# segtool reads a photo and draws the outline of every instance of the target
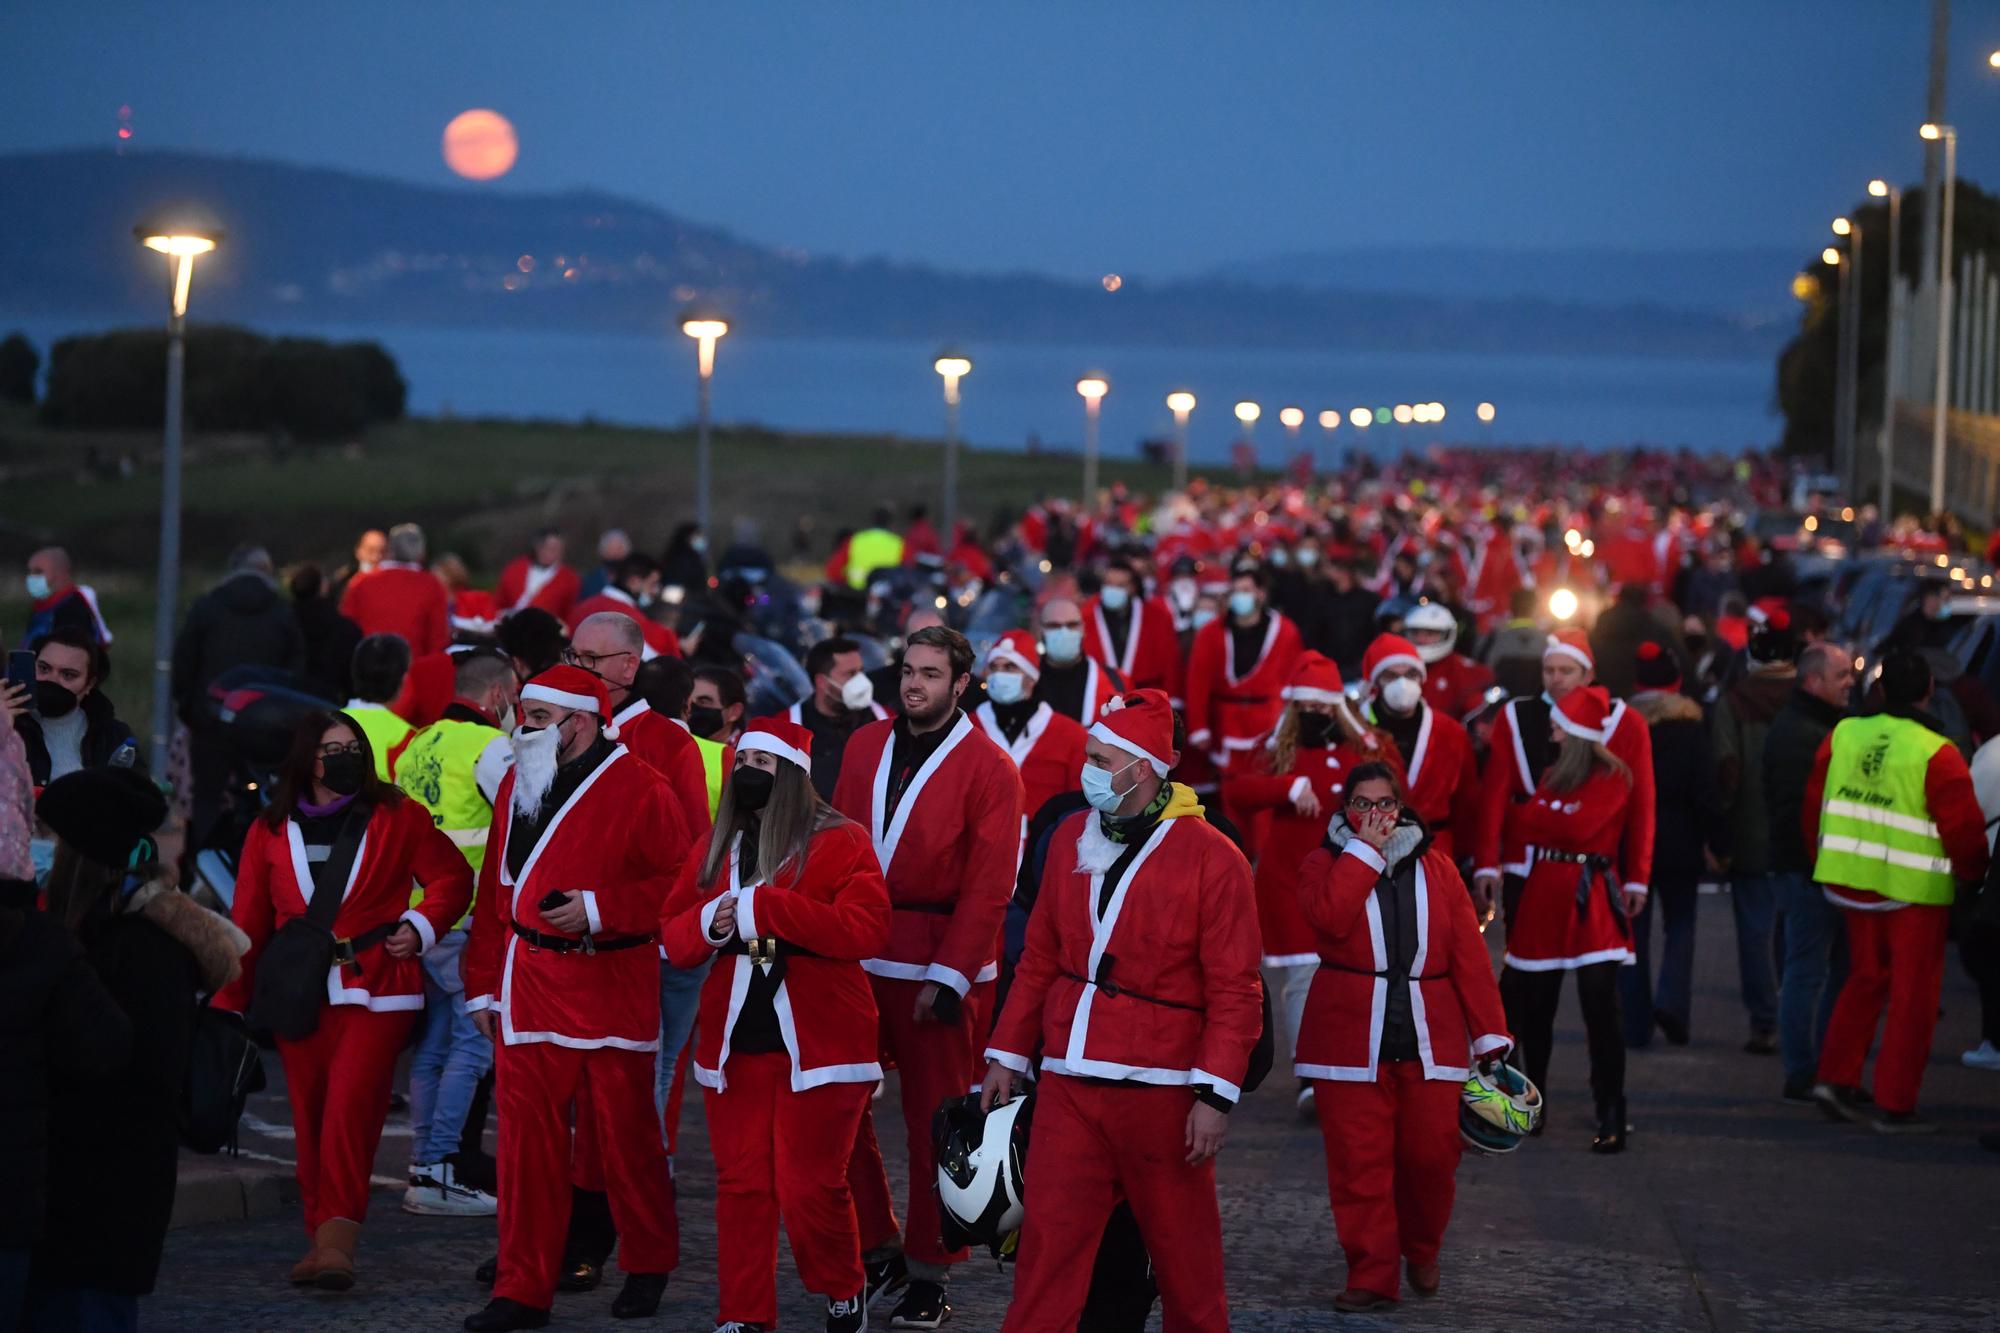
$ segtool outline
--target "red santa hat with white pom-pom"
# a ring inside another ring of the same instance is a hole
[[[1090,735],[1101,742],[1148,761],[1159,776],[1165,777],[1172,768],[1175,754],[1173,743],[1173,711],[1166,692],[1156,689],[1143,689],[1110,698],[1104,706],[1099,719],[1091,728]]]
[[[533,677],[521,691],[521,702],[543,702],[574,711],[594,713],[600,718],[603,735],[609,739],[618,739],[619,729],[614,721],[606,684],[600,677],[579,667],[568,665],[556,665]]]

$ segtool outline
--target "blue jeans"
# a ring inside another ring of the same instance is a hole
[[[1774,875],[1778,888],[1778,907],[1784,929],[1784,955],[1778,1007],[1780,1052],[1786,1080],[1796,1082],[1811,1077],[1816,1070],[1824,1032],[1848,970],[1846,927],[1841,911],[1825,899],[1822,888],[1803,872]]]
[[[1767,874],[1737,876],[1731,883],[1731,901],[1735,924],[1742,1000],[1748,1013],[1750,1030],[1754,1034],[1775,1032],[1778,1027],[1778,988],[1774,937],[1779,882],[1782,876]]]
[[[1644,907],[1631,922],[1636,964],[1620,969],[1618,976],[1625,1045],[1636,1048],[1649,1045],[1656,1010],[1674,1016],[1684,1028],[1690,1022],[1692,979],[1698,894],[1695,880],[1655,877]],[[1657,902],[1663,937],[1656,984],[1652,978],[1651,937]]]
[[[656,1111],[663,1120],[676,1065],[696,1020],[700,992],[713,963],[712,959],[693,969],[679,969],[662,960],[660,988],[662,1021],[660,1045],[656,1067]]]
[[[493,1065],[493,1046],[475,1027],[468,1012],[458,965],[467,936],[462,929],[452,929],[424,953],[425,999],[421,1038],[411,1061],[409,1085],[413,1165],[435,1165],[457,1152],[476,1087]]]
[[[28,1299],[28,1319],[25,1327],[28,1333],[138,1333],[138,1298],[133,1295],[83,1287],[30,1287]]]

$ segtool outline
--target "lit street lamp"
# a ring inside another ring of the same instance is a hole
[[[1477,405],[1476,416],[1483,423],[1490,424],[1495,420],[1496,412],[1494,404],[1490,402],[1482,402]]]
[[[1888,199],[1889,221],[1888,253],[1890,266],[1888,275],[1887,344],[1890,353],[1885,357],[1882,418],[1879,433],[1881,476],[1880,512],[1885,523],[1892,515],[1893,492],[1892,465],[1895,406],[1901,387],[1898,382],[1903,312],[1897,280],[1900,268],[1900,214],[1903,191],[1878,178],[1869,183],[1870,196]]]
[[[1287,406],[1280,409],[1279,420],[1287,433],[1288,443],[1287,458],[1296,457],[1299,446],[1300,431],[1305,419],[1304,410],[1296,406]]]
[[[1931,470],[1931,505],[1933,514],[1944,510],[1946,422],[1949,384],[1949,326],[1952,298],[1951,259],[1955,187],[1956,132],[1953,126],[1927,122],[1919,128],[1920,137],[1928,141],[1943,140],[1945,146],[1943,174],[1943,201],[1938,226],[1938,265],[1937,342]]]
[[[946,425],[942,517],[945,549],[949,551],[955,543],[958,493],[958,423],[961,379],[972,370],[972,362],[954,349],[947,349],[934,360],[934,369],[943,379]]]
[[[716,342],[730,330],[727,321],[711,312],[690,308],[683,312],[681,326],[684,334],[698,342],[697,522],[705,535],[711,531],[710,512],[712,475],[710,434],[711,426],[711,386]]]
[[[1175,454],[1173,462],[1173,488],[1177,491],[1185,491],[1187,484],[1187,432],[1189,416],[1196,405],[1195,395],[1186,391],[1176,391],[1167,396],[1166,405],[1173,414],[1175,422]]]
[[[195,257],[215,250],[224,238],[223,230],[204,214],[187,211],[152,215],[133,229],[136,239],[147,248],[173,260],[163,441],[160,530],[156,596],[150,771],[159,779],[167,775],[172,724],[172,662],[179,580],[185,360],[185,322]]]
[[[1337,466],[1338,459],[1337,451],[1332,447],[1335,434],[1341,422],[1341,413],[1335,409],[1322,409],[1317,416],[1318,424],[1322,427],[1327,456],[1325,465],[1329,470]]]
[[[1083,493],[1082,502],[1087,511],[1094,510],[1098,476],[1099,448],[1099,426],[1101,403],[1108,391],[1108,381],[1101,375],[1090,375],[1076,381],[1076,390],[1085,400],[1086,422]]]
[[[1840,314],[1837,335],[1836,418],[1835,441],[1836,461],[1851,495],[1858,487],[1858,353],[1860,318],[1863,229],[1845,216],[1833,219],[1833,234],[1849,238],[1847,260],[1839,266],[1839,287]]]

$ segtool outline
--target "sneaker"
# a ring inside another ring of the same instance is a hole
[[[768,1333],[767,1326],[761,1323],[738,1321],[728,1321],[715,1326],[713,1333]]]
[[[401,1205],[404,1212],[425,1216],[493,1216],[497,1214],[497,1198],[460,1181],[451,1163],[447,1161],[432,1165],[414,1167]]]
[[[1978,1047],[1964,1052],[1961,1057],[1961,1063],[1966,1067],[2000,1073],[2000,1051],[1991,1040],[1984,1040]]]
[[[1309,1122],[1316,1119],[1316,1092],[1311,1083],[1302,1081],[1295,1103],[1295,1110],[1300,1120]]]
[[[866,1327],[867,1315],[865,1294],[865,1290],[845,1300],[827,1302],[826,1333],[859,1333]]]
[[[1789,1079],[1785,1081],[1781,1095],[1781,1101],[1788,1105],[1801,1106],[1811,1106],[1815,1104],[1813,1093],[1814,1079],[1809,1075],[1799,1079]]]
[[[902,1289],[909,1281],[907,1260],[904,1254],[898,1251],[881,1260],[865,1264],[865,1285],[863,1293],[864,1306],[873,1306],[883,1297]]]
[[[891,1327],[899,1329],[937,1329],[950,1319],[952,1310],[946,1298],[946,1289],[943,1284],[921,1279],[909,1281],[902,1299],[891,1317]]]
[[[1914,1135],[1934,1133],[1937,1128],[1935,1122],[1928,1120],[1915,1111],[1903,1112],[1882,1111],[1873,1119],[1871,1127],[1878,1133],[1889,1135]]]
[[[1867,1124],[1868,1120],[1863,1101],[1858,1098],[1856,1089],[1827,1083],[1815,1083],[1811,1093],[1812,1099],[1829,1119],[1857,1124]]]

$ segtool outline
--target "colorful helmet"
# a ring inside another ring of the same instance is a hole
[[[1021,1226],[1024,1215],[1025,1164],[1033,1098],[1032,1091],[982,1113],[977,1093],[944,1103],[935,1114],[932,1131],[937,1163],[936,1186],[945,1242],[954,1249],[974,1243],[988,1245],[998,1256]]]
[[[1416,647],[1419,656],[1427,664],[1434,664],[1443,660],[1453,652],[1458,634],[1457,620],[1449,609],[1436,602],[1424,601],[1409,610],[1404,619],[1404,634]],[[1435,633],[1442,637],[1428,642],[1417,636],[1421,633]]]
[[[1499,1061],[1476,1068],[1463,1085],[1459,1120],[1461,1135],[1467,1146],[1482,1154],[1499,1155],[1513,1151],[1543,1120],[1543,1101],[1537,1088],[1517,1068]]]

